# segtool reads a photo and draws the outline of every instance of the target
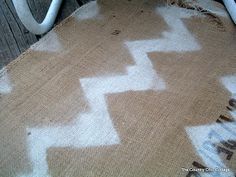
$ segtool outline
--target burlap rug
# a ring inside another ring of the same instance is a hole
[[[235,101],[231,98],[236,98],[236,29],[222,5],[211,1],[200,1],[188,4],[183,4],[171,1],[167,3],[150,0],[102,0],[92,2],[79,9],[13,62],[1,70],[0,91],[0,177],[154,177],[215,176],[232,177],[236,171],[236,120]]]

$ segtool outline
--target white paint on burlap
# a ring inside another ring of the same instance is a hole
[[[236,124],[234,123],[215,123],[213,124],[198,126],[186,127],[185,129],[188,135],[188,136],[192,141],[192,143],[195,148],[197,153],[201,158],[207,167],[210,168],[214,169],[221,168],[227,168],[217,151],[217,149],[215,145],[223,141],[234,140],[236,140],[236,134],[235,130],[236,128]],[[230,172],[219,172],[219,175],[226,176],[224,177],[229,177],[233,176],[233,171],[228,171]],[[214,132],[220,132],[220,139],[215,139],[210,136],[214,130]],[[208,176],[212,176],[212,173],[208,174],[207,173],[205,174],[200,174],[203,175]]]
[[[236,99],[236,75],[228,75],[230,76],[226,76],[221,78],[221,82],[227,90],[231,93],[231,97]]]
[[[3,95],[11,93],[12,89],[12,85],[9,78],[7,71],[5,67],[3,67],[0,71],[0,94],[5,94]]]
[[[79,21],[83,20],[92,19],[98,17],[100,9],[99,4],[98,6],[97,1],[92,1],[86,4],[81,7],[79,7],[81,8],[72,15]]]
[[[236,139],[236,124],[235,122],[231,122],[229,123],[216,123],[208,125],[198,126],[188,127],[187,126],[186,131],[189,137],[192,141],[192,143],[196,149],[197,152],[200,156],[205,164],[210,168],[216,169],[217,168],[227,168],[226,166],[220,157],[217,151],[215,144],[217,144],[221,142],[231,140],[235,141]],[[236,75],[230,75],[232,76],[227,76],[220,79],[220,81],[224,86],[231,94],[231,96],[235,98],[236,92]],[[223,176],[230,177],[234,176],[234,173],[231,171],[227,172],[222,172],[218,174]],[[211,136],[213,131],[215,132],[219,132],[219,136],[222,138],[213,139]],[[229,112],[236,122],[236,111],[234,110]],[[208,173],[203,175],[208,176]],[[209,150],[210,148],[211,152],[209,154]],[[212,176],[211,172],[209,175]]]
[[[58,53],[62,51],[63,49],[63,45],[62,45],[58,36],[57,33],[52,30],[53,31],[50,31],[48,35],[47,35],[41,39],[40,40],[39,42],[34,45],[31,46],[30,49],[35,51],[44,52],[49,52],[56,53],[56,52]]]
[[[79,114],[73,122],[67,125],[63,125],[35,128],[28,128],[27,131],[32,133],[27,140],[29,154],[29,158],[32,163],[33,172],[26,177],[44,177],[51,176],[48,174],[47,153],[47,149],[55,147],[65,147],[80,148],[120,144],[120,140],[117,132],[114,127],[109,114],[106,101],[106,95],[114,93],[120,93],[128,91],[163,90],[167,88],[164,81],[156,72],[147,54],[149,52],[156,51],[169,52],[173,51],[178,52],[183,52],[199,50],[200,47],[194,38],[187,29],[181,20],[181,18],[189,18],[194,15],[194,12],[174,7],[164,7],[160,8],[157,8],[157,13],[163,17],[170,29],[162,34],[164,35],[160,39],[150,40],[130,41],[124,42],[133,57],[135,65],[126,67],[128,74],[102,77],[84,78],[80,79],[80,82],[87,100],[90,107],[90,112]]]
[[[236,74],[234,75],[232,75],[226,76],[222,78],[221,77],[221,82],[224,86],[231,94],[231,98],[232,98],[236,99]],[[236,122],[236,110],[231,110],[233,111],[229,111],[231,115],[235,120]]]

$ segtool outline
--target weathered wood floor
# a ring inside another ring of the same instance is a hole
[[[41,36],[38,36],[31,33],[25,28],[19,19],[16,13],[13,5],[11,0],[0,0],[0,69],[18,56],[27,49],[31,45],[37,41],[38,41]],[[34,16],[37,21],[42,21],[46,14],[48,8],[50,4],[51,0],[28,0],[29,5]],[[67,0],[63,2],[60,11],[56,20],[56,24],[71,14],[75,10],[82,5],[90,0]]]

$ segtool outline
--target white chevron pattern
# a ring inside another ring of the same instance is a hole
[[[181,20],[181,18],[188,18],[196,14],[192,11],[182,9],[175,7],[164,7],[160,8],[157,8],[157,12],[162,16],[169,27],[168,31],[163,33],[163,37],[159,39],[141,40],[139,41],[125,42],[126,45],[133,57],[135,65],[127,67],[127,74],[108,77],[101,77],[87,78],[79,79],[91,110],[90,112],[80,114],[70,125],[50,127],[30,128],[28,129],[31,133],[27,141],[29,153],[29,158],[32,163],[33,172],[26,177],[45,177],[49,176],[48,171],[47,158],[47,149],[51,147],[71,147],[78,148],[94,146],[99,146],[119,144],[120,142],[119,136],[114,128],[107,109],[106,98],[106,94],[119,93],[129,91],[160,90],[164,90],[166,87],[165,82],[157,75],[147,54],[149,52],[156,51],[169,52],[173,51],[178,52],[183,52],[199,50],[201,48],[187,29]]]

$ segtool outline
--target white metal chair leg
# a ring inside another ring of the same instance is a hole
[[[62,2],[62,0],[52,0],[51,4],[43,22],[39,24],[33,17],[28,5],[27,0],[12,0],[17,13],[20,19],[26,28],[31,32],[35,34],[41,34],[45,33],[51,29],[53,25],[57,15]]]
[[[236,24],[236,4],[234,0],[223,0],[224,3],[229,13],[235,24]]]
[[[52,0],[51,4],[45,18],[41,24],[40,24],[36,21],[32,15],[28,5],[27,0],[12,0],[17,13],[20,19],[26,28],[31,32],[35,34],[41,34],[45,33],[50,30],[53,25],[59,9],[61,5],[62,1],[63,0]],[[229,13],[235,24],[236,24],[236,4],[234,0],[223,0],[224,3]]]

